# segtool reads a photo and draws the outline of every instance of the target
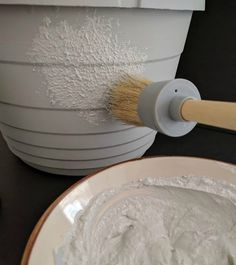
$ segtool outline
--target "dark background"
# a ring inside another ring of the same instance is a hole
[[[193,17],[184,52],[179,65],[177,76],[188,79],[197,85],[203,98],[208,99],[231,101],[236,101],[236,0],[207,0],[206,8],[206,12],[195,12]],[[0,194],[2,201],[0,212],[0,265],[15,265],[20,263],[21,256],[28,238],[34,226],[42,214],[50,204],[54,200],[67,188],[78,180],[80,177],[71,177],[51,175],[36,170],[28,166],[11,154],[1,136],[0,137]],[[216,159],[236,164],[236,134],[232,132],[214,129],[202,126],[198,126],[189,134],[180,138],[171,138],[158,134],[155,142],[151,148],[145,154],[149,156],[158,155],[178,155],[197,156]]]

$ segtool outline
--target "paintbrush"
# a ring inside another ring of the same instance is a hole
[[[144,78],[130,76],[126,76],[128,77],[114,86],[109,92],[108,109],[112,116],[128,124],[132,124],[136,126],[146,126],[170,136],[181,136],[186,134],[192,130],[197,123],[223,128],[236,131],[236,102],[221,102],[217,101],[201,100],[199,92],[196,86],[190,81],[183,79],[176,79],[168,81],[158,82],[152,82]]]

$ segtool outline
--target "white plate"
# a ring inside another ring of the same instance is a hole
[[[198,158],[184,157],[155,157],[125,162],[111,167],[97,173],[91,176],[84,178],[66,191],[48,208],[35,227],[28,241],[22,260],[22,265],[54,265],[53,250],[60,246],[65,235],[71,228],[73,224],[75,214],[86,206],[91,198],[104,190],[120,186],[128,182],[142,178],[149,177],[173,177],[187,175],[205,176],[210,178],[227,181],[236,184],[236,166],[212,160]]]

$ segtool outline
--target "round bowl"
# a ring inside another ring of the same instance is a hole
[[[54,265],[54,252],[63,242],[64,237],[72,227],[77,213],[86,207],[91,198],[105,190],[121,186],[129,182],[149,177],[153,178],[162,177],[190,176],[204,176],[214,180],[218,180],[231,183],[236,185],[236,166],[221,162],[212,160],[190,157],[153,157],[149,158],[136,160],[121,163],[98,172],[82,179],[67,190],[53,202],[43,215],[35,227],[26,246],[21,265]]]

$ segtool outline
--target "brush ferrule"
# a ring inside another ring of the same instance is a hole
[[[159,97],[160,99],[160,94],[163,89],[168,83],[170,81],[162,81],[164,82],[160,82],[152,83],[146,87],[145,88],[141,93],[139,97],[137,111],[138,109],[138,114],[144,125],[155,130],[162,132],[162,128],[158,125],[160,124],[159,119],[160,119],[158,109],[161,108],[166,108],[165,103],[164,101],[160,102]]]
[[[193,98],[200,99],[200,95],[195,85],[189,81],[184,79],[175,79],[175,80],[152,83],[149,85],[142,91],[138,100],[138,114],[144,125],[160,132],[167,135],[175,137],[184,135],[191,131],[195,127],[196,123],[192,122],[184,121],[181,117],[180,109],[181,107],[178,103],[181,97],[180,103],[184,102],[185,98]]]

